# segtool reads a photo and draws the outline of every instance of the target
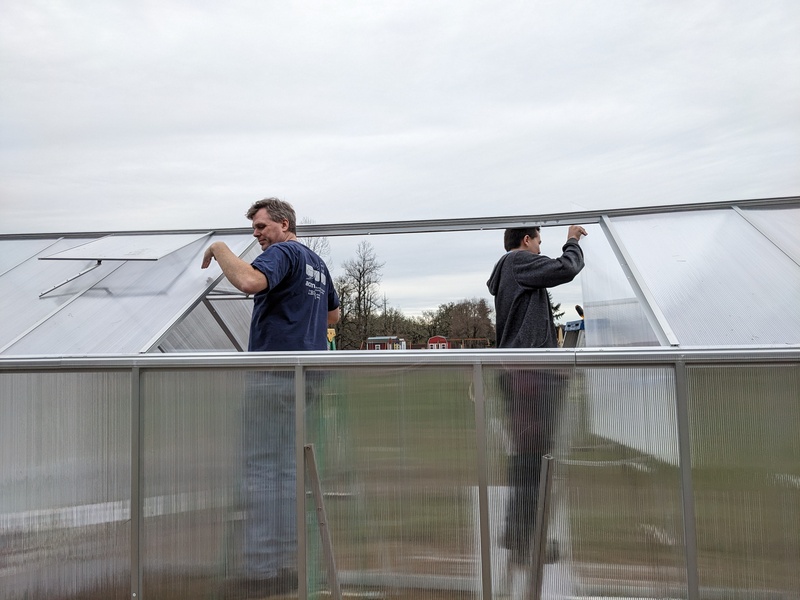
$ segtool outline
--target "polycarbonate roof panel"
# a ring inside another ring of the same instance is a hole
[[[37,255],[49,246],[57,241],[54,239],[41,239],[19,240],[8,239],[6,240],[0,240],[0,276],[32,257]]]
[[[248,346],[250,326],[253,306],[253,299],[249,298],[220,300],[214,300],[210,296],[210,302],[212,306],[234,336],[242,348],[246,350]]]
[[[600,225],[587,225],[586,228],[589,235],[581,239],[586,265],[580,275],[583,292],[583,306],[585,318],[585,342],[587,347],[641,346],[659,345],[658,339],[647,319],[640,300],[635,294]]]
[[[170,331],[166,338],[159,343],[157,347],[150,350],[154,352],[186,352],[209,351],[235,351],[236,347],[222,330],[207,308],[204,303],[200,303],[183,319],[174,327]]]
[[[43,322],[79,295],[99,282],[121,264],[113,263],[105,264],[75,279],[42,297],[41,293],[73,277],[83,270],[94,265],[95,261],[38,261],[34,253],[0,276],[0,314],[5,315],[0,321],[0,353],[16,339]],[[40,251],[63,250],[84,243],[86,239],[68,239],[56,240],[35,240],[41,243]],[[5,250],[21,243],[26,251],[17,253],[18,258],[34,249],[37,245],[22,244],[23,240],[3,240],[0,249]]]
[[[199,240],[155,262],[127,261],[120,264],[110,263],[112,268],[118,267],[99,283],[87,290],[71,303],[68,310],[60,310],[6,350],[4,354],[27,355],[128,353],[142,352],[158,339],[180,317],[187,313],[210,288],[221,272],[215,261],[206,271],[200,268],[203,253],[210,243],[219,240],[227,243],[236,254],[242,253],[251,241],[250,236],[234,235],[221,235]],[[77,265],[70,261],[36,261],[42,265]],[[26,301],[35,302],[34,295]]]
[[[615,228],[681,345],[746,345],[797,344],[800,340],[800,267],[732,209],[696,212],[682,212],[613,218]]]
[[[800,208],[786,208],[782,209],[747,209],[743,210],[747,217],[752,220],[757,226],[771,238],[773,242],[793,258],[796,262],[800,263]]]
[[[101,260],[124,261],[132,260],[153,261],[158,260],[185,246],[209,235],[210,234],[170,234],[112,235],[87,242],[79,246],[66,250],[54,253],[48,253],[40,258],[44,260]]]

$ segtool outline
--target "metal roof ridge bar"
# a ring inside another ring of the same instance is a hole
[[[732,206],[733,211],[746,221],[747,223],[768,240],[798,266],[800,266],[800,262],[787,250],[783,246],[780,242],[778,242],[774,235],[766,231],[749,216],[737,205]]]
[[[216,278],[198,295],[194,297],[171,319],[145,344],[139,352],[142,354],[148,353],[157,348],[170,332],[175,325],[181,321],[199,304],[203,301],[214,288],[225,276],[221,271],[220,275]],[[254,238],[239,255],[239,257],[244,256],[257,241]]]
[[[124,264],[122,262],[111,268],[107,274],[102,277],[92,285],[82,290],[57,307],[10,341],[5,345],[0,348],[0,355],[19,341],[48,321],[84,294],[111,275]],[[99,266],[98,264],[79,274],[80,275]],[[40,298],[47,292],[43,292],[39,297]],[[58,286],[64,285],[67,281]]]
[[[599,222],[633,290],[643,307],[645,314],[659,341],[662,345],[679,346],[680,343],[658,305],[631,257],[624,245],[611,221],[609,216],[603,215]]]
[[[465,218],[328,224],[297,224],[297,237],[341,236],[399,233],[411,233],[457,231],[468,231],[536,225],[548,226],[598,222],[603,215],[612,217],[631,216],[729,208],[734,205],[753,207],[800,206],[800,196],[781,197],[705,202],[595,210],[573,211],[533,215],[490,217],[469,217]],[[55,232],[39,234],[0,234],[0,239],[27,239],[54,236],[76,237],[88,235],[103,236],[119,234],[133,235],[183,233],[209,233],[209,227],[200,229],[79,232]],[[210,229],[212,234],[226,235],[235,234],[252,234],[252,229],[248,227]]]

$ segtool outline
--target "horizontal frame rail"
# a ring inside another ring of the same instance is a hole
[[[800,344],[789,346],[764,346],[671,348],[655,347],[604,349],[572,349],[530,350],[526,349],[464,350],[329,351],[311,352],[236,353],[205,353],[129,355],[0,357],[0,371],[38,370],[144,369],[238,368],[251,369],[292,369],[298,366],[309,368],[383,367],[390,368],[461,366],[480,364],[491,366],[527,365],[560,366],[673,364],[680,361],[689,364],[722,364],[764,362],[793,363],[800,362]]]

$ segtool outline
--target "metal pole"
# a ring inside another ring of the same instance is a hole
[[[329,528],[320,480],[316,464],[313,444],[304,445],[305,456],[305,466],[311,483],[314,496],[323,552],[326,560],[328,580],[331,596],[336,600],[342,600],[342,596]]]
[[[297,552],[298,598],[302,600],[308,600],[307,577],[307,542],[305,522],[305,482],[303,465],[304,461],[305,417],[305,397],[306,391],[304,369],[302,365],[295,365],[295,440],[296,480],[296,518]]]
[[[142,439],[143,435],[140,384],[140,371],[139,367],[132,367],[131,372],[131,414],[131,476],[130,509],[131,578],[130,583],[132,600],[142,600],[142,579],[140,559],[143,498],[143,491],[141,485]]]
[[[487,442],[484,384],[482,366],[479,362],[473,365],[473,383],[476,436],[479,517],[481,568],[482,596],[484,600],[491,600],[493,592],[491,565],[491,544],[488,499],[488,477]]]
[[[691,468],[691,438],[689,428],[689,411],[688,406],[689,396],[687,368],[685,362],[679,361],[675,363],[676,408],[681,494],[682,500],[684,533],[684,540],[686,555],[687,590],[688,600],[699,600],[698,552],[697,545],[696,520],[693,487]]]
[[[547,543],[553,471],[552,464],[554,460],[552,456],[548,454],[542,457],[539,490],[532,551],[532,568],[529,592],[530,600],[541,600],[544,564],[547,550]]]

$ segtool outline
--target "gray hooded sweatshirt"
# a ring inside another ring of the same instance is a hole
[[[577,240],[570,238],[563,247],[561,256],[555,259],[525,251],[512,250],[503,256],[495,266],[487,283],[490,292],[495,298],[497,346],[503,348],[528,348],[557,347],[557,336],[546,288],[572,281],[584,266],[583,252]]]

